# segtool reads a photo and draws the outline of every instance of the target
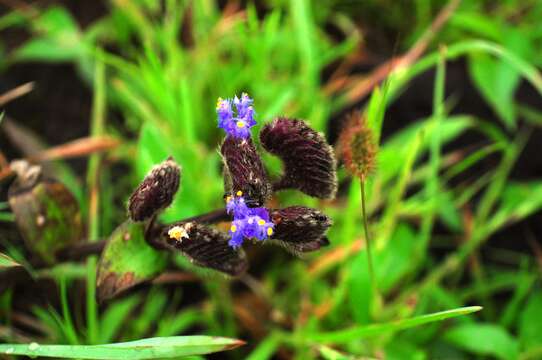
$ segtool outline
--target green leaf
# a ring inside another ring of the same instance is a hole
[[[71,34],[79,32],[76,22],[67,10],[58,6],[52,6],[45,11],[44,10],[35,21],[35,25],[38,31],[45,32],[50,36],[62,36],[66,34]]]
[[[356,255],[355,259],[351,262],[348,283],[349,295],[348,302],[353,319],[359,324],[365,324],[369,323],[373,296],[371,289],[371,284],[367,269],[367,255],[366,251],[361,251]]]
[[[470,117],[462,116],[450,116],[445,121],[439,122],[438,127],[432,127],[425,121],[418,122],[407,127],[394,135],[381,146],[378,156],[378,164],[379,172],[384,181],[388,180],[399,173],[404,164],[410,148],[405,144],[411,144],[415,142],[421,131],[425,132],[422,141],[422,150],[426,150],[434,133],[438,132],[441,139],[441,144],[444,145],[456,138],[475,124]]]
[[[54,39],[44,38],[36,38],[27,42],[16,50],[13,55],[16,61],[32,61],[55,62],[66,62],[76,60],[81,53],[81,48],[75,44],[70,45],[68,44],[61,44]]]
[[[340,352],[327,346],[321,345],[318,349],[323,359],[328,360],[350,360],[355,358],[354,356],[350,356]]]
[[[125,298],[121,299],[109,305],[101,317],[99,324],[100,325],[99,338],[99,343],[106,343],[114,340],[118,332],[126,321],[128,316],[138,304],[140,301],[139,297],[135,296]]]
[[[0,253],[0,271],[4,271],[3,270],[15,267],[19,267],[22,266],[22,265],[18,263],[10,257],[2,253]]]
[[[516,359],[518,355],[518,343],[503,327],[492,324],[467,323],[460,324],[452,328],[445,333],[444,337],[447,341],[464,350],[475,354],[484,355],[491,355],[501,359]]]
[[[404,223],[400,223],[393,234],[390,241],[386,243],[386,247],[375,254],[375,268],[377,279],[379,289],[385,293],[391,289],[412,266],[412,260],[417,244],[416,239],[416,235],[410,226]]]
[[[455,26],[474,33],[478,36],[486,37],[494,41],[500,41],[502,32],[501,29],[502,25],[500,19],[496,19],[492,17],[489,17],[485,14],[474,12],[465,12],[457,11],[449,20],[451,26]]]
[[[470,307],[465,307],[429,314],[406,319],[397,320],[393,322],[369,325],[367,326],[355,326],[348,329],[322,333],[306,334],[305,338],[311,341],[320,342],[344,343],[345,342],[356,341],[363,338],[372,337],[418,326],[459,316],[470,314],[481,310],[481,306],[472,306]]]
[[[384,115],[386,107],[386,96],[387,86],[382,90],[377,86],[373,91],[366,110],[367,122],[370,129],[372,129],[374,136],[374,141],[378,144],[380,140],[384,118]]]
[[[486,101],[491,105],[507,127],[514,128],[516,119],[514,109],[513,93],[518,84],[519,77],[517,73],[509,68],[501,68],[500,60],[496,60],[485,54],[477,54],[470,57],[469,69],[472,80]],[[497,89],[498,77],[506,78],[511,80],[507,85]]]
[[[485,54],[475,54],[471,56],[469,66],[470,73],[475,85],[484,97],[509,128],[515,128],[516,124],[516,112],[515,107],[514,94],[519,84],[520,78],[519,71],[514,68],[503,59],[496,59]],[[524,56],[530,53],[530,44],[528,39],[522,32],[511,29],[506,29],[503,33],[502,40],[505,46],[515,54],[519,56]]]
[[[144,238],[144,224],[131,222],[131,220],[127,220],[116,229],[111,235],[104,250],[101,255],[98,267],[97,282],[97,296],[99,301],[110,299],[119,293],[129,288],[142,282],[150,280],[161,272],[166,267],[167,253],[158,251],[148,245]]]
[[[36,343],[26,344],[0,344],[0,353],[14,355],[18,355],[64,358],[99,359],[129,359],[133,360],[142,359],[169,358],[211,353],[234,349],[244,344],[241,340],[220,337],[200,336],[185,336],[180,337],[150,338],[129,342],[100,345],[40,345]]]
[[[390,360],[410,359],[411,360],[424,360],[427,358],[425,353],[413,343],[400,338],[395,338],[387,344],[385,350],[385,359]]]
[[[463,228],[463,223],[460,212],[456,207],[453,202],[454,201],[452,193],[448,191],[442,191],[437,195],[438,199],[437,201],[438,207],[438,213],[443,223],[451,230],[455,232],[461,232]]]
[[[529,348],[542,345],[542,291],[536,291],[530,296],[524,309],[520,316],[519,323],[519,338],[521,343],[525,348]]]
[[[542,181],[534,181],[532,182],[511,182],[506,185],[502,191],[500,199],[500,205],[498,209],[489,221],[488,228],[495,230],[507,224],[510,224],[521,220],[542,208]]]
[[[245,360],[265,360],[273,358],[273,354],[277,351],[282,339],[277,333],[273,333],[269,335],[263,340],[260,343],[250,354]]]
[[[65,9],[60,7],[51,7],[34,20],[32,24],[36,32],[41,35],[30,40],[16,50],[13,55],[16,61],[24,61],[35,60],[49,62],[60,62],[77,60],[84,53],[85,45],[81,38],[79,30],[75,21]]]

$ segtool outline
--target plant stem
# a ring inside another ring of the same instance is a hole
[[[362,214],[362,220],[364,228],[366,247],[367,252],[368,268],[369,276],[370,280],[373,299],[378,299],[378,292],[375,275],[373,261],[371,242],[369,234],[366,207],[365,188],[365,184],[364,180],[360,177],[361,198]]]
[[[101,156],[98,154],[93,154],[89,160],[87,172],[87,181],[89,201],[88,210],[88,241],[93,242],[97,240],[99,235],[100,218],[99,187],[99,174],[101,162]],[[104,63],[98,60],[96,63],[94,71],[94,97],[92,107],[90,137],[99,137],[104,133],[105,123],[106,96],[105,91],[105,67]],[[87,343],[96,345],[98,337],[98,311],[95,297],[96,287],[96,270],[97,260],[95,256],[91,256],[87,261],[86,305],[87,307]]]

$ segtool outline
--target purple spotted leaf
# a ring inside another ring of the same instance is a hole
[[[337,188],[336,163],[332,147],[327,142],[323,135],[313,130],[302,120],[283,118],[277,118],[262,129],[260,133],[261,144],[267,151],[281,158],[284,164],[284,174],[278,183],[273,185],[276,190],[291,188],[297,189],[311,196],[324,199],[335,198]]]

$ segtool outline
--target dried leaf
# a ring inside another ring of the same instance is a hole
[[[8,194],[10,207],[15,216],[15,220],[29,250],[36,254],[48,263],[53,263],[56,251],[62,248],[80,241],[83,234],[83,226],[79,206],[75,198],[65,185],[55,180],[43,178],[38,167],[33,166],[24,168],[24,164],[22,169],[18,169],[18,178],[10,187]]]

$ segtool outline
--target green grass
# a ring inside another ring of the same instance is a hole
[[[480,2],[464,0],[429,52],[412,65],[392,72],[382,86],[375,88],[363,112],[379,143],[377,171],[366,184],[369,230],[374,240],[373,255],[379,298],[371,291],[360,211],[359,183],[340,169],[339,176],[347,191],[335,202],[321,202],[287,191],[276,196],[281,205],[302,204],[319,208],[335,220],[329,234],[331,246],[299,260],[262,247],[263,259],[256,265],[249,291],[238,281],[196,271],[204,300],[187,304],[184,286],[145,285],[135,292],[100,306],[95,303],[96,259],[30,272],[34,278],[53,278],[58,285],[59,307],[35,305],[30,315],[44,330],[35,341],[41,345],[33,351],[17,331],[10,314],[16,302],[12,290],[0,295],[0,340],[24,345],[0,345],[0,351],[26,355],[89,358],[146,358],[200,354],[224,348],[234,340],[198,337],[197,349],[183,350],[190,338],[172,336],[197,334],[241,338],[249,344],[228,354],[231,358],[270,359],[280,351],[298,358],[345,359],[383,354],[389,358],[467,358],[487,356],[503,359],[537,359],[542,347],[540,272],[533,256],[493,246],[492,236],[540,211],[542,207],[542,178],[517,181],[509,177],[534,127],[539,127],[542,115],[513,97],[522,80],[542,95],[539,52],[542,36],[536,14],[542,14],[542,5],[526,1],[527,12],[518,14],[519,0],[493,7],[486,17]],[[29,19],[16,12],[0,17],[0,29],[13,26],[26,27],[33,37],[0,60],[1,71],[9,72],[12,65],[28,61],[72,63],[93,94],[92,112],[88,114],[91,137],[105,134],[120,138],[122,145],[108,154],[90,156],[86,174],[65,173],[60,179],[75,188],[87,221],[90,241],[107,236],[126,219],[125,208],[111,208],[112,199],[125,198],[153,165],[172,155],[183,168],[181,189],[172,207],[162,217],[166,222],[223,207],[220,158],[216,150],[222,135],[216,127],[215,100],[246,91],[255,99],[258,127],[279,115],[304,118],[318,131],[325,131],[329,119],[348,103],[346,87],[329,94],[322,73],[358,51],[363,39],[346,8],[334,7],[333,2],[277,1],[262,15],[251,2],[239,12],[225,14],[215,1],[182,2],[166,0],[162,9],[152,1],[118,1],[110,1],[107,14],[83,30],[63,7],[39,9],[39,16]],[[381,135],[387,109],[410,85],[413,78],[430,69],[437,71],[432,93],[419,95],[432,99],[432,111],[384,140]],[[472,81],[499,121],[491,122],[471,114],[452,114],[457,95],[446,97],[446,62],[465,58]],[[415,1],[419,20],[411,34],[403,34],[400,49],[410,44],[431,19],[438,2]],[[19,248],[1,240],[6,255],[0,254],[0,274],[10,267],[27,264]],[[458,138],[475,132],[484,139],[458,154],[448,149]],[[139,343],[113,344],[155,336],[148,351],[138,348]],[[272,175],[278,175],[281,165],[267,154],[264,158]],[[0,221],[14,221],[6,204],[0,202]],[[469,171],[491,159],[478,178],[468,178]],[[340,42],[325,32],[330,24],[343,32]],[[184,272],[194,270],[185,260],[175,259],[174,264]],[[407,28],[399,16],[390,16],[398,30]],[[81,297],[77,281],[86,282],[86,297]],[[510,240],[529,243],[523,233]],[[248,311],[250,323],[240,315],[240,307]],[[119,115],[121,122],[108,120],[111,114]],[[389,14],[403,11],[399,3]],[[378,5],[365,4],[367,12]]]

